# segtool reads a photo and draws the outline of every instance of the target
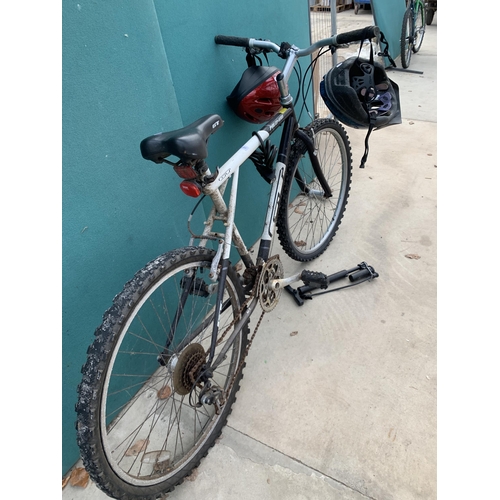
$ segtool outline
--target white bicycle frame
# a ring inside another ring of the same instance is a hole
[[[329,38],[321,40],[305,49],[300,49],[293,45],[286,47],[286,61],[283,69],[276,79],[280,92],[282,108],[271,120],[228,159],[216,173],[215,179],[202,188],[202,192],[212,199],[213,206],[209,216],[205,222],[205,229],[201,237],[202,243],[206,244],[207,239],[219,239],[219,247],[211,266],[210,277],[214,283],[219,278],[218,294],[212,336],[212,342],[208,363],[213,369],[223,360],[227,350],[255,308],[258,301],[257,294],[250,302],[237,322],[225,348],[219,354],[213,363],[223,298],[224,284],[227,275],[231,246],[234,243],[242,260],[247,267],[254,265],[247,248],[235,224],[235,215],[240,167],[270,136],[279,126],[285,123],[275,169],[275,179],[272,185],[256,264],[264,263],[269,256],[271,241],[275,231],[277,209],[278,209],[289,147],[292,138],[298,127],[293,105],[293,99],[289,92],[288,82],[296,62],[301,57],[307,56],[325,46],[337,47],[350,42],[345,35],[335,35]],[[271,42],[251,38],[245,41],[245,47],[269,50],[281,55],[282,48]],[[268,285],[276,289],[301,279],[299,274],[288,278],[274,280]],[[317,163],[310,138],[303,133],[298,136],[308,143],[308,150],[312,161]],[[212,232],[215,220],[222,220],[226,228],[223,234]],[[222,197],[228,181],[233,177],[228,205]],[[325,185],[324,177],[322,183],[326,194],[330,190]],[[221,41],[219,36],[219,43],[230,45],[240,45]],[[206,171],[207,177],[212,176],[212,172]],[[319,169],[316,175],[323,177]],[[352,41],[360,39],[353,36]],[[358,35],[364,30],[358,30]]]
[[[253,136],[218,170],[216,179],[202,189],[203,193],[211,198],[213,205],[212,211],[205,223],[204,237],[211,236],[222,237],[223,245],[223,250],[218,252],[218,258],[229,259],[231,246],[233,242],[241,257],[249,256],[248,250],[234,222],[236,206],[240,166],[260,147],[261,143],[257,136]],[[280,161],[276,162],[275,180],[272,184],[267,213],[264,224],[261,240],[270,242],[274,233],[277,209],[286,165]],[[212,229],[214,221],[221,217],[226,228],[225,234],[213,233]],[[233,178],[228,206],[223,198],[223,193],[231,176]],[[261,130],[256,133],[264,143],[271,134],[265,130]],[[287,111],[285,107],[280,112],[283,117]],[[215,281],[216,275],[211,278]],[[276,120],[282,122],[283,118]]]

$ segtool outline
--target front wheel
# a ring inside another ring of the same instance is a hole
[[[163,255],[151,262],[134,277],[115,298],[112,306],[104,315],[102,325],[96,330],[95,339],[88,351],[88,359],[82,370],[83,378],[78,388],[77,417],[77,439],[84,465],[94,482],[111,498],[133,500],[153,500],[169,491],[191,473],[221,433],[238,389],[241,373],[238,369],[247,343],[248,321],[229,346],[223,360],[215,370],[211,379],[214,386],[227,393],[227,399],[221,410],[212,404],[199,404],[200,371],[210,346],[219,283],[209,280],[210,267],[215,251],[199,247],[186,247]],[[225,283],[216,354],[226,347],[244,299],[244,293],[234,269],[230,268]]]
[[[309,154],[305,144],[301,139],[297,138],[292,146],[286,170],[277,218],[278,236],[283,249],[294,260],[305,262],[315,259],[325,251],[335,234],[340,224],[346,207],[351,181],[351,149],[345,130],[335,119],[318,119],[303,129],[313,139],[315,153],[324,177],[333,195],[327,198],[313,168]]]
[[[413,41],[412,32],[412,19],[411,10],[409,7],[405,12],[403,19],[402,29],[400,42],[401,54],[401,62],[403,68],[409,68],[412,52]]]

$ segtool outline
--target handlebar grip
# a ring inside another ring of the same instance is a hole
[[[363,40],[367,39],[371,39],[380,36],[380,29],[376,26],[369,26],[364,28],[355,30],[349,32],[338,34],[336,39],[336,43],[340,45]]]
[[[250,38],[239,37],[231,36],[220,35],[216,35],[214,38],[215,43],[217,44],[233,46],[244,47],[249,47],[249,42]]]

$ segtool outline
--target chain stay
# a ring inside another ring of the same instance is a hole
[[[263,309],[255,327],[253,334],[247,344],[245,351],[228,388],[225,392],[225,399],[228,398],[234,385],[235,381],[243,367],[251,346],[264,316],[267,311]],[[270,257],[257,274],[254,287],[253,286],[252,292],[249,298],[255,297],[255,294],[260,294],[261,289],[260,284],[262,276],[264,276],[266,271],[275,261],[279,262],[279,254],[274,256]],[[238,313],[237,317],[239,318],[244,307],[243,306]],[[224,333],[224,336],[227,332],[227,329]]]
[[[259,267],[256,274],[254,285],[249,295],[235,315],[231,322],[217,341],[217,345],[221,344],[228,333],[241,317],[243,312],[250,302],[256,295],[261,293],[261,278],[265,273],[276,261],[279,262],[279,269],[281,269],[281,265],[278,254],[269,258],[265,264]],[[234,384],[242,369],[249,351],[263,318],[267,308],[263,308],[262,312],[257,322],[256,326],[252,335],[248,342],[239,364],[235,372],[227,389],[221,392],[222,395],[220,399],[215,405],[217,415],[221,411],[233,388]],[[190,377],[194,385],[196,381],[196,372],[201,368],[202,364],[206,360],[206,356],[205,360],[201,360],[190,372]],[[263,306],[262,301],[259,301],[262,308]],[[277,300],[280,299],[278,295]]]

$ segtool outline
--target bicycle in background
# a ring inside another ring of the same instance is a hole
[[[403,68],[409,68],[412,53],[416,53],[420,50],[423,40],[425,32],[425,7],[422,0],[407,0],[407,8],[403,17],[402,29],[400,42],[401,44],[401,60]]]
[[[434,15],[437,10],[437,0],[430,0],[426,2],[426,23],[427,25],[431,25],[434,17]]]

